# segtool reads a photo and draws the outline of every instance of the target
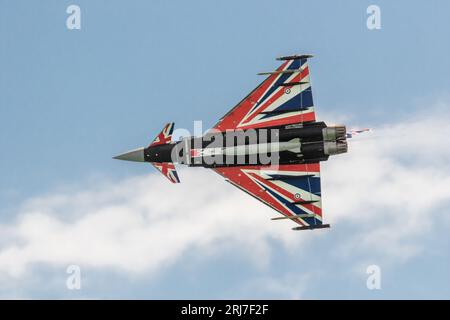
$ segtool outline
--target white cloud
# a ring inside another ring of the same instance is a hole
[[[37,263],[65,266],[69,264],[77,264],[89,267],[110,267],[133,273],[158,271],[171,264],[189,250],[197,250],[202,253],[214,252],[224,246],[235,246],[259,263],[267,262],[269,247],[266,240],[275,239],[287,244],[296,244],[299,235],[291,232],[289,223],[270,223],[269,218],[275,214],[268,208],[222,181],[220,176],[206,170],[192,169],[180,171],[184,183],[174,185],[167,182],[159,173],[133,178],[110,185],[88,187],[78,192],[57,194],[29,200],[23,206],[15,223],[1,226],[3,239],[0,251],[0,272],[15,277],[21,277],[26,269]]]
[[[341,243],[344,249],[341,253],[353,254],[356,250],[384,258],[391,262],[398,262],[412,257],[422,249],[421,236],[432,231],[434,225],[444,222],[442,208],[450,203],[450,151],[445,142],[450,133],[449,111],[432,112],[428,114],[414,114],[407,120],[378,128],[373,133],[359,136],[350,144],[349,153],[334,159],[323,166],[324,183],[323,188],[325,211],[331,221],[335,222],[338,227],[347,223],[352,225],[353,234]]]
[[[310,283],[314,281],[314,277],[317,276],[317,272],[304,272],[300,273],[296,272],[297,273],[278,274],[277,278],[273,276],[255,277],[250,279],[232,292],[227,293],[229,297],[240,299],[299,299],[308,298],[307,289]]]
[[[344,237],[329,244],[333,251],[345,256],[354,255],[374,257],[388,261],[403,261],[419,253],[422,248],[421,241],[423,235],[432,231],[433,225],[443,220],[441,208],[450,202],[450,152],[445,142],[450,135],[449,112],[417,116],[407,120],[378,128],[373,132],[351,141],[349,153],[334,157],[322,165],[324,218],[332,223],[332,229],[310,232],[292,232],[290,221],[272,222],[268,219],[276,213],[223,181],[221,177],[208,170],[193,168],[179,171],[183,183],[174,186],[157,173],[113,183],[95,183],[70,191],[63,191],[29,200],[19,206],[16,220],[0,225],[0,273],[9,279],[20,278],[36,264],[64,267],[72,263],[91,268],[111,268],[131,275],[161,272],[181,259],[185,253],[197,251],[201,257],[219,254],[225,246],[246,257],[256,266],[262,268],[270,262],[273,239],[289,252],[297,253],[301,249],[313,247],[317,239],[325,240],[341,230],[350,230]],[[273,292],[279,292],[283,282],[268,281],[266,287]],[[297,288],[287,288],[296,296]]]

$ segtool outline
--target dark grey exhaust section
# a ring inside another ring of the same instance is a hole
[[[346,138],[346,127],[344,126],[336,126],[332,127],[327,127],[322,129],[323,140],[326,141],[332,141],[344,139]]]
[[[336,141],[332,141],[334,142],[329,141],[325,141],[324,144],[324,153],[327,155],[333,155],[337,154],[346,153],[348,149],[347,142],[346,140],[340,140]]]

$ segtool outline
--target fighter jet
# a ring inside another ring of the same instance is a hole
[[[175,123],[168,123],[148,147],[139,148],[116,156],[115,159],[143,162],[149,162],[174,184],[180,181],[174,164],[181,164],[210,168],[225,178],[225,180],[283,215],[271,219],[280,220],[287,219],[298,224],[292,230],[309,230],[330,227],[323,222],[320,174],[320,162],[327,161],[331,156],[347,152],[347,137],[351,137],[343,125],[329,126],[316,119],[310,80],[309,59],[313,55],[305,54],[278,57],[281,64],[275,71],[258,73],[268,77],[225,115],[203,137],[186,137],[176,142],[171,140]]]

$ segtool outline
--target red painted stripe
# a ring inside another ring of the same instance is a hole
[[[275,210],[281,213],[286,216],[293,216],[292,212],[290,211],[270,195],[243,172],[239,168],[235,167],[228,168],[212,169],[214,170],[237,185],[256,197],[256,198],[272,207]],[[298,219],[292,220],[302,226],[305,224]]]
[[[254,112],[250,117],[245,120],[245,123],[248,123],[263,111],[265,110],[277,100],[284,94],[285,94],[285,87],[281,86],[280,86],[270,98],[265,102],[258,107],[257,111],[254,111]],[[306,69],[294,77],[291,81],[295,82],[302,81],[300,80],[307,76],[309,72],[307,67]]]
[[[273,166],[269,165],[258,165],[240,166],[221,168],[214,169],[219,173],[223,174],[227,174],[234,170],[271,170],[269,169],[280,171],[297,172],[295,171],[303,172],[320,173],[320,163],[310,163],[308,164],[285,164]]]
[[[300,114],[298,114],[283,118],[274,120],[270,120],[263,122],[261,122],[240,127],[238,128],[243,130],[252,128],[252,129],[269,127],[285,125],[290,124],[306,122],[311,121],[315,121],[315,113],[316,112],[312,111],[311,112]]]
[[[220,131],[224,131],[228,129],[235,129],[236,127],[253,107],[262,96],[277,78],[280,75],[276,74],[271,75],[258,87],[246,98],[243,100],[226,115],[214,128],[215,129]],[[275,70],[280,71],[284,69],[290,61],[286,61]]]

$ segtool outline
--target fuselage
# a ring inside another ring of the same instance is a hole
[[[170,162],[192,166],[213,167],[221,167],[255,165],[308,163],[328,160],[330,155],[347,152],[346,131],[345,126],[337,126],[329,127],[323,122],[314,122],[306,124],[293,124],[288,126],[242,130],[231,130],[223,132],[211,131],[201,137],[188,137],[176,142],[154,146],[150,146],[144,149],[144,161],[161,163]]]

